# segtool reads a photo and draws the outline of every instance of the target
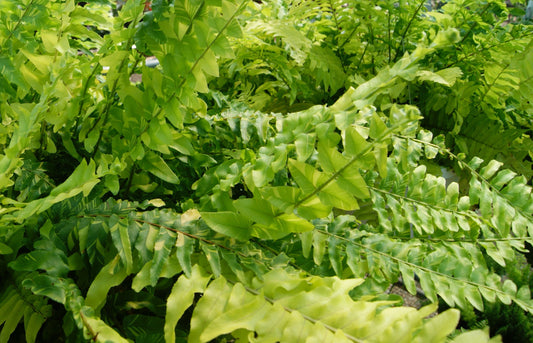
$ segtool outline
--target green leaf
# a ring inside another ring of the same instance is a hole
[[[13,253],[13,251],[11,247],[1,242],[0,243],[0,255],[4,255]]]
[[[336,172],[347,165],[350,161],[339,153],[336,148],[330,148],[326,145],[319,141],[318,148],[318,157],[319,163],[323,171],[330,173]]]
[[[153,264],[153,260],[149,260],[135,276],[132,281],[132,287],[131,287],[134,291],[139,292],[144,288],[149,285],[153,286],[156,284],[152,284],[152,277],[151,272]],[[159,277],[164,278],[170,278],[182,272],[182,269],[180,268],[180,264],[175,254],[170,254],[163,264]]]
[[[172,131],[164,120],[151,120],[147,131],[141,135],[141,139],[146,146],[152,149],[160,152],[164,154],[170,154],[170,150],[168,148],[174,145],[174,139]]]
[[[430,71],[425,70],[421,71],[417,71],[416,75],[420,81],[429,81],[442,84],[447,86],[451,86],[451,84],[445,79],[440,75]]]
[[[150,270],[150,279],[151,285],[156,285],[157,281],[160,277],[166,264],[170,255],[171,251],[177,240],[176,239],[175,235],[170,232],[164,227],[160,227],[155,241],[154,248],[154,253]]]
[[[479,291],[477,287],[475,287],[468,284],[466,286],[465,284],[464,294],[466,298],[477,310],[482,311],[484,310],[484,307],[483,300]]]
[[[83,160],[67,179],[61,184],[53,189],[47,197],[32,201],[26,205],[27,206],[20,211],[19,210],[17,218],[22,220],[36,213],[40,213],[46,210],[55,204],[62,201],[73,197],[81,193],[87,197],[95,185],[100,181],[95,174],[96,163],[92,159],[88,165],[85,160]]]
[[[388,129],[386,125],[382,119],[378,114],[374,112],[372,115],[372,120],[371,118],[370,125],[369,136],[373,139],[377,140],[383,138]]]
[[[370,144],[361,135],[357,130],[357,129],[351,126],[346,129],[344,136],[344,144],[345,150],[344,150],[348,157],[355,157],[369,149]]]
[[[303,232],[310,231],[314,229],[314,225],[308,221],[299,217],[292,213],[288,214],[282,214],[276,217],[274,222],[276,226],[274,226],[280,233],[284,235],[289,233],[298,232]]]
[[[220,256],[217,248],[213,246],[206,244],[201,244],[202,249],[205,254],[210,266],[214,276],[218,278],[221,274],[221,265]]]
[[[109,219],[110,225],[109,231],[114,244],[118,251],[123,264],[126,266],[126,273],[131,273],[133,268],[133,258],[130,238],[129,235],[129,226],[127,220],[123,220],[119,219],[115,214]]]
[[[490,337],[489,330],[488,326],[482,330],[475,330],[468,332],[462,333],[454,338],[450,343],[470,343],[474,342],[479,343],[497,343],[501,342],[501,337],[497,336],[492,339]]]
[[[294,143],[296,148],[297,160],[303,162],[307,160],[311,156],[314,151],[316,136],[315,134],[310,134],[302,133],[296,136],[295,143]]]
[[[330,236],[327,243],[328,247],[328,254],[329,260],[334,271],[335,271],[335,275],[342,276],[343,270],[343,265],[342,261],[343,261],[342,251],[340,247],[340,241],[335,237]]]
[[[85,303],[87,305],[98,311],[103,307],[107,299],[107,295],[110,289],[115,286],[121,284],[128,275],[125,268],[121,267],[119,263],[120,259],[118,254],[116,257],[103,267],[92,282],[87,292]]]
[[[24,315],[24,325],[26,342],[30,343],[34,343],[41,328],[47,318],[46,316],[50,316],[52,311],[50,306],[48,304],[46,308],[42,308],[36,309],[40,312],[34,312],[34,309],[28,306]]]
[[[264,187],[259,190],[263,198],[267,200],[271,204],[278,209],[285,211],[287,213],[291,212],[301,193],[299,189],[295,187],[283,186],[277,187]]]
[[[21,320],[23,318],[24,312],[23,310],[25,305],[25,301],[20,297],[13,305],[10,310],[12,310],[10,314],[4,322],[2,329],[0,332],[0,343],[7,343],[11,335],[15,330],[18,324]]]
[[[449,87],[453,86],[458,78],[462,76],[463,74],[460,68],[456,67],[450,67],[452,68],[443,69],[436,72],[426,71],[427,70],[422,71],[418,71],[416,75],[422,81],[429,81],[442,84]]]
[[[128,343],[129,341],[123,337],[116,331],[99,318],[87,315],[85,310],[81,312],[83,322],[90,328],[90,333],[98,333],[97,339],[105,342]]]
[[[307,200],[302,203],[297,209],[297,214],[306,219],[311,220],[318,218],[322,218],[327,216],[332,212],[332,207],[327,205],[323,204],[317,196],[313,196]]]
[[[239,199],[235,200],[233,204],[237,210],[251,221],[267,226],[269,226],[274,223],[274,219],[279,213],[272,206],[267,200],[255,198]]]
[[[506,280],[505,280],[502,287],[504,292],[514,297],[515,296],[516,296],[517,291],[517,287],[515,283],[512,281],[508,279]]]
[[[252,222],[244,216],[233,212],[225,211],[219,212],[201,212],[202,218],[210,228],[217,232],[236,239],[240,241],[246,241],[250,238]]]
[[[191,257],[194,251],[194,240],[191,238],[184,235],[184,234],[179,233],[175,244],[176,248],[176,254],[180,264],[185,274],[189,277],[191,276],[192,270]]]
[[[65,304],[67,299],[66,290],[69,284],[62,278],[42,274],[40,275],[36,275],[29,279],[24,280],[23,285],[25,287],[31,289],[32,293],[38,295],[42,295],[47,297],[61,304]]]
[[[321,264],[326,251],[326,245],[328,240],[328,236],[321,233],[317,231],[313,231],[313,260],[317,266]]]
[[[196,264],[191,270],[191,273],[189,277],[184,275],[180,277],[174,285],[167,299],[166,306],[165,324],[164,328],[165,338],[165,342],[175,342],[175,329],[179,319],[181,318],[183,314],[193,303],[195,293],[200,293],[204,291],[210,279],[209,275]]]
[[[19,256],[16,260],[9,263],[9,267],[18,271],[27,271],[46,270],[50,275],[59,276],[65,276],[70,270],[63,251],[58,249],[52,250],[38,250],[35,250],[23,255]]]
[[[488,165],[482,168],[480,172],[481,176],[486,179],[490,179],[499,169],[499,168],[504,164],[500,162],[495,160],[491,160],[488,164]]]
[[[422,330],[412,342],[440,342],[444,340],[455,328],[459,320],[460,314],[459,310],[453,309],[449,309],[435,317],[430,318]]]
[[[414,279],[414,275],[413,270],[406,265],[402,263],[399,264],[399,269],[401,273],[403,282],[408,292],[412,294],[412,295],[416,295],[417,294],[416,285]]]
[[[370,197],[370,195],[367,184],[359,172],[353,169],[348,168],[343,171],[337,179],[338,185],[349,192],[354,196],[360,199],[366,199]]]
[[[388,148],[386,144],[376,144],[376,146],[374,149],[374,154],[378,170],[382,178],[385,178],[387,174],[387,166]]]
[[[163,180],[170,183],[177,184],[179,183],[179,178],[171,169],[163,159],[162,157],[155,153],[151,151],[147,151],[143,159],[139,162],[139,166],[145,170],[149,172]]]
[[[429,274],[423,271],[418,271],[417,274],[419,276],[421,288],[425,293],[426,297],[432,301],[433,302],[437,302],[437,299],[435,286]]]
[[[292,176],[302,189],[304,194],[316,192],[318,186],[323,188],[318,193],[319,200],[325,205],[336,207],[347,211],[357,209],[358,207],[358,203],[352,195],[338,184],[332,180],[324,173],[318,171],[308,164],[290,159],[288,165]],[[306,217],[303,213],[302,216]]]
[[[28,85],[20,71],[7,56],[0,56],[0,74],[5,77],[8,82],[15,84],[23,90],[28,92]]]
[[[117,195],[120,188],[119,180],[118,176],[113,174],[109,174],[104,177],[104,183],[107,188],[114,194],[112,195]]]
[[[346,211],[350,211],[358,209],[359,207],[358,203],[351,193],[350,193],[335,182],[329,182],[318,194],[319,198],[323,204],[335,207]],[[326,178],[322,178],[323,180]]]
[[[313,231],[306,231],[308,232],[303,232],[299,234],[300,239],[301,241],[302,249],[302,253],[305,258],[308,258],[310,254],[312,246],[313,236]]]
[[[291,175],[302,190],[305,195],[312,193],[315,189],[315,184],[317,184],[320,176],[320,172],[316,170],[311,165],[298,161],[289,158],[288,163],[288,167]]]

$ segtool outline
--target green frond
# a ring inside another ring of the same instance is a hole
[[[362,279],[317,278],[313,277],[303,278],[297,274],[289,274],[281,270],[273,270],[263,276],[262,280],[254,279],[251,288],[220,277],[210,283],[194,310],[191,322],[191,334],[188,339],[194,342],[204,342],[228,333],[245,340],[302,342],[311,339],[319,339],[334,342],[369,342],[393,339],[407,342],[421,340],[442,341],[453,328],[458,317],[456,312],[451,311],[440,314],[428,321],[422,320],[436,308],[432,305],[420,310],[390,307],[390,301],[353,301],[348,294],[351,289],[361,283]],[[438,330],[433,332],[428,328],[440,325]]]
[[[76,1],[14,0],[0,3],[0,313],[0,342],[50,340],[110,342],[206,342],[214,340],[262,342],[496,342],[484,327],[458,328],[459,309],[472,316],[512,304],[525,319],[533,313],[527,246],[533,243],[532,151],[530,94],[533,87],[531,27],[519,21],[505,22],[512,13],[502,1],[453,0],[436,7],[423,0],[413,2],[320,0],[316,1],[154,0],[148,12],[144,0],[129,0],[121,7],[108,0],[93,1],[84,5]],[[400,296],[387,293],[395,283],[430,304],[419,309],[402,305]],[[147,56],[157,58],[157,66],[147,63]]]
[[[2,289],[3,293],[0,302],[0,325],[2,325],[0,332],[0,342],[8,342],[10,337],[13,333],[20,321],[24,323],[25,336],[26,342],[35,342],[39,331],[44,323],[52,313],[52,307],[48,302],[46,298],[23,291],[21,291],[12,286]]]

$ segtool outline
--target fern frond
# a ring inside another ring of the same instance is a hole
[[[282,43],[289,52],[291,57],[295,60],[297,64],[302,65],[305,61],[311,47],[311,41],[291,24],[284,21],[255,21],[248,24],[246,28],[257,33],[263,32],[269,35],[273,38],[277,37],[281,39]]]
[[[15,330],[20,321],[24,322],[25,338],[27,343],[31,343],[35,342],[39,331],[44,323],[52,313],[52,307],[48,303],[47,299],[41,296],[29,294],[26,292],[21,292],[12,286],[3,289],[3,293],[0,302],[0,325],[2,325],[0,332],[0,342],[8,342],[10,337]]]
[[[353,301],[348,294],[351,289],[361,283],[363,279],[350,279],[303,277],[280,270],[273,270],[263,276],[263,280],[253,279],[251,287],[232,282],[222,277],[216,279],[210,283],[194,310],[191,322],[191,334],[189,339],[194,342],[203,342],[224,334],[229,333],[246,340],[252,337],[262,341],[283,341],[299,342],[314,338],[335,342],[356,342],[380,340],[383,336],[406,342],[428,339],[442,342],[458,314],[454,312],[446,312],[427,322],[422,319],[436,309],[432,305],[420,310],[388,307],[382,310],[378,309],[391,303],[384,301]],[[438,322],[443,325],[438,332],[429,332],[428,328]],[[400,328],[393,323],[406,317],[408,318]],[[351,318],[360,318],[355,323]]]
[[[517,291],[516,285],[510,279],[503,282],[500,276],[489,271],[483,255],[475,247],[475,243],[458,241],[449,243],[432,240],[431,242],[415,239],[404,241],[373,233],[370,227],[361,226],[358,231],[349,230],[350,225],[343,227],[332,223],[326,230],[316,229],[312,236],[323,235],[324,239],[313,238],[313,258],[316,263],[332,264],[333,269],[345,274],[348,267],[355,277],[370,275],[365,287],[372,287],[372,282],[386,285],[396,282],[400,276],[410,294],[416,294],[415,278],[419,281],[423,291],[430,300],[437,301],[437,296],[442,298],[451,306],[465,307],[469,304],[483,311],[482,297],[491,302],[498,300],[507,304],[513,301],[529,312],[533,311],[533,304],[525,287]],[[337,248],[346,253],[330,251]],[[330,256],[328,260],[322,259],[324,255]]]

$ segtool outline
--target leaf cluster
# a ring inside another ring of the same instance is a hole
[[[63,341],[207,342],[215,339],[260,342],[302,342],[322,340],[334,342],[467,342],[496,342],[484,328],[453,335],[462,309],[481,311],[513,303],[521,313],[533,313],[530,284],[516,277],[516,264],[533,240],[531,153],[531,27],[520,23],[502,25],[509,11],[501,1],[452,0],[433,10],[423,1],[399,5],[393,1],[276,1],[260,3],[228,0],[154,0],[151,12],[144,12],[144,0],[129,0],[120,10],[105,0],[80,6],[74,1],[15,0],[0,5],[0,221],[0,342],[16,339],[34,342],[59,338]],[[432,303],[419,309],[406,307],[386,289],[399,282],[413,295],[422,294]],[[456,170],[456,181],[442,177],[444,167]],[[437,302],[444,301],[450,310],[438,310]],[[159,64],[151,67],[145,58],[155,57]]]

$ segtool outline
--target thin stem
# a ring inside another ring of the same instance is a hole
[[[471,24],[469,29],[466,34],[465,34],[461,40],[457,45],[460,46],[470,34],[473,30],[478,24],[478,22],[477,21],[473,21],[475,22]],[[491,2],[487,2],[487,3],[479,15],[480,16],[481,16],[487,11],[491,4]]]
[[[410,19],[402,35],[402,37],[399,45],[397,49],[396,50],[395,56],[395,60],[397,59],[399,54],[400,48],[402,48],[402,55],[404,50],[403,46],[404,48],[404,43],[408,30],[409,32],[410,27],[414,20],[417,16],[419,12],[426,2],[426,0],[422,0]]]
[[[411,140],[415,142],[433,147],[446,154],[457,161],[460,166],[465,168],[469,170],[471,174],[487,185],[490,188],[500,197],[505,200],[508,204],[524,217],[533,220],[533,217],[529,214],[525,213],[522,209],[515,206],[502,194],[500,190],[493,185],[485,178],[478,172],[467,163],[461,159],[453,153],[448,149],[442,147],[432,143],[427,142],[417,139],[400,135],[396,136],[404,139]]]
[[[27,6],[13,29],[14,30],[10,30],[9,34],[6,39],[5,42],[8,42],[12,37],[14,33],[15,33],[22,22],[23,19],[27,14],[33,5],[33,4],[35,0],[31,0],[29,4]],[[2,47],[1,49],[0,47],[0,53],[4,52],[3,51]]]
[[[81,116],[86,99],[86,95],[89,87],[90,80],[94,77],[95,77],[96,73],[100,65],[98,61],[89,75],[82,90],[80,104],[74,127],[74,130],[77,130]],[[90,132],[93,128],[92,128],[88,131]]]
[[[80,311],[79,314],[84,326],[87,328],[91,337],[91,341],[96,342],[98,338],[98,334],[100,334],[94,330],[89,323],[86,318],[82,311]]]
[[[367,187],[373,191],[392,196],[398,199],[405,200],[412,203],[423,206],[430,207],[439,211],[451,212],[451,213],[463,215],[463,216],[477,219],[481,219],[476,214],[463,211],[458,211],[451,209],[431,204],[426,203],[426,202],[415,199],[405,196],[394,193],[381,189],[370,186]]]
[[[335,333],[341,330],[325,323],[317,319],[311,317],[300,312],[298,312],[304,319],[314,324],[320,323],[323,327],[330,331],[330,332]],[[257,296],[263,296],[266,301],[273,305],[276,304],[276,300],[266,296],[262,293],[243,285],[246,291]],[[365,341],[350,335],[342,330],[343,336],[355,342],[361,343],[365,342]],[[291,313],[297,310],[291,308],[283,305],[281,305],[284,310]],[[227,279],[225,280],[234,285],[238,282]]]
[[[361,24],[360,22],[356,24],[350,33],[347,37],[343,42],[343,43],[339,45],[337,50],[341,50],[351,39],[354,34]]]
[[[437,242],[456,243],[495,243],[500,242],[523,241],[531,241],[531,237],[512,237],[492,238],[476,239],[466,238],[456,239],[450,238],[446,239],[426,237],[418,237],[415,239],[422,241],[429,241],[439,243]],[[410,238],[396,237],[394,238],[403,241],[412,241],[412,239]]]
[[[407,123],[411,122],[411,120],[405,120],[391,127],[384,131],[380,137],[376,138],[373,144],[369,144],[362,150],[357,154],[345,165],[334,173],[323,183],[317,187],[310,193],[298,201],[294,206],[296,208],[304,203],[311,198],[317,194],[329,184],[333,181],[341,174],[368,152],[373,148],[374,144],[382,141],[387,138],[390,134],[400,127]]]
[[[510,295],[501,290],[482,284],[477,283],[469,280],[462,279],[440,272],[433,270],[429,268],[418,265],[414,263],[408,262],[402,259],[376,249],[367,246],[361,243],[356,242],[344,237],[319,229],[314,229],[318,232],[324,235],[337,238],[338,239],[359,247],[373,254],[379,255],[394,261],[399,264],[403,264],[408,266],[416,270],[420,270],[430,274],[438,275],[438,276],[449,279],[454,280],[454,282],[460,282],[468,284],[478,288],[483,288],[506,296],[510,296]]]
[[[244,0],[239,6],[215,37],[208,45],[204,50],[201,55],[197,58],[195,62],[185,74],[182,79],[180,83],[176,88],[178,90],[182,88],[187,80],[187,77],[195,70],[197,66],[213,45],[221,36],[222,34],[236,17],[237,15],[248,2]],[[174,91],[169,98],[170,100],[178,95],[177,91]],[[160,107],[155,116],[158,116],[164,109]],[[177,101],[180,101],[179,97]]]
[[[271,247],[270,247],[267,245],[262,243],[262,242],[255,238],[251,238],[250,241],[261,248],[267,250],[273,254],[277,256],[281,255],[280,254],[280,252]],[[303,270],[303,268],[299,266],[295,263],[291,261],[290,261],[287,263],[296,269]]]
[[[358,63],[357,68],[358,70],[360,66],[363,61],[365,55],[369,45],[368,43],[366,44],[365,45],[365,46],[361,56]]]
[[[391,15],[390,10],[387,10],[388,22],[387,26],[388,34],[388,62],[389,64],[392,62],[391,51],[392,40],[391,39]]]
[[[337,32],[341,32],[342,28],[340,27],[338,19],[336,10],[334,6],[333,0],[329,0],[329,4],[331,8],[333,17],[334,19],[335,25]],[[346,73],[346,69],[344,63],[341,63],[342,68],[344,73]],[[334,39],[335,43],[337,43],[337,37],[335,34]]]
[[[101,116],[96,120],[94,124],[88,132],[88,133],[95,129],[98,124],[101,120],[105,124],[107,121],[111,107],[114,102],[110,97],[115,95],[118,84],[122,70],[126,66],[129,55],[126,55],[122,60],[119,66],[118,71],[119,76],[114,80],[111,90],[108,94],[106,105],[103,112],[103,116]],[[93,149],[91,156],[93,159],[98,149],[99,145],[103,136],[103,130],[100,130],[99,134],[98,139]],[[140,14],[135,19],[130,26],[132,28],[129,30],[134,30],[134,29],[140,21],[143,16],[143,12],[141,10]],[[126,46],[126,49],[131,49],[133,37],[134,36],[132,33],[128,39]]]
[[[504,66],[495,78],[492,83],[488,84],[487,82],[487,87],[480,100],[478,101],[482,104],[486,96],[490,91],[504,72],[510,65],[511,64],[508,64]]]
[[[505,41],[496,43],[470,53],[470,54],[464,56],[460,59],[452,63],[448,64],[445,68],[448,68],[453,66],[471,57],[488,50],[501,45],[521,39],[529,36],[530,34],[531,33],[527,33],[526,35],[518,37],[513,37]]]
[[[140,219],[131,219],[127,216],[122,215],[118,215],[118,218],[123,219],[129,219],[142,224],[147,224],[158,228],[162,228],[169,231],[183,235],[196,240],[201,241],[207,244],[215,246],[225,250],[230,251],[242,257],[250,257],[245,254],[241,252],[235,250],[231,248],[207,239],[201,237],[178,229],[176,229],[166,225],[155,223],[146,220]],[[102,217],[107,218],[111,217],[111,214],[86,214],[78,216],[78,218],[87,218],[85,217],[93,218]]]

